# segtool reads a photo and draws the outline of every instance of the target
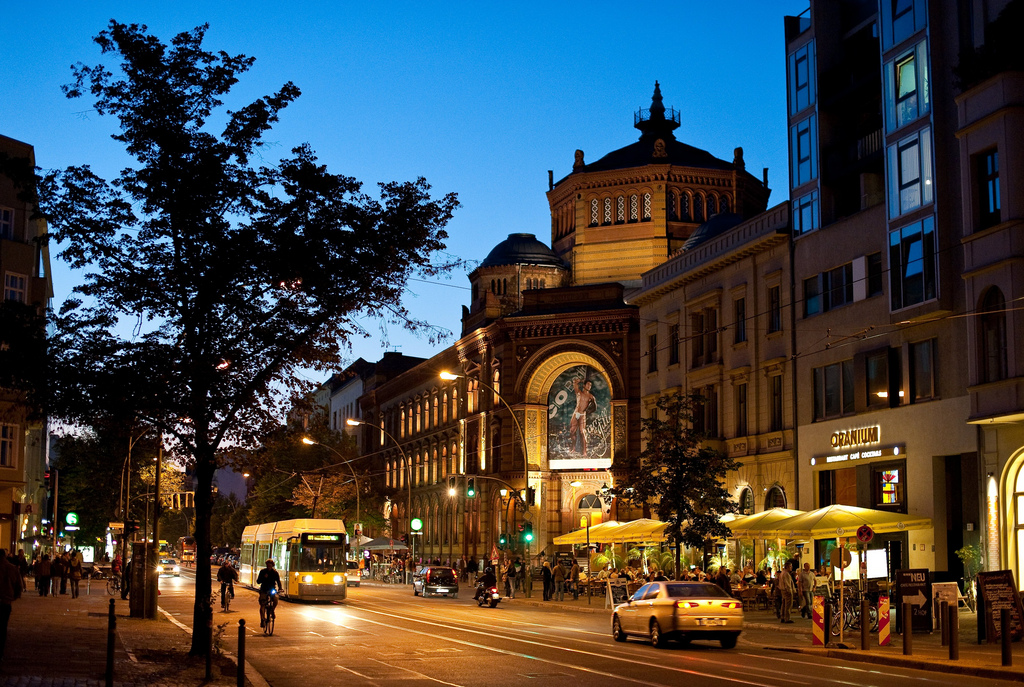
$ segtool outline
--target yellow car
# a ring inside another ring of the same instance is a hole
[[[617,641],[623,642],[631,635],[648,637],[654,647],[664,648],[669,640],[677,640],[685,644],[695,639],[719,640],[723,648],[730,649],[734,647],[743,628],[743,604],[716,585],[702,582],[663,581],[644,584],[626,603],[616,606],[612,620],[612,636]]]

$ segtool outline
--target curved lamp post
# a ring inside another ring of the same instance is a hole
[[[305,445],[317,445],[327,449],[343,460],[344,465],[348,466],[352,475],[355,485],[357,503],[356,506],[356,523],[360,523],[360,501],[359,484],[358,479],[353,467],[349,464],[355,459],[347,459],[339,452],[331,446],[318,442],[304,435],[301,440]]]
[[[407,470],[407,512],[406,522],[411,544],[412,532],[411,492],[412,474],[411,463],[397,439],[383,428],[377,425],[354,419],[349,419],[345,422],[350,426],[365,426],[370,427],[380,432],[386,437],[391,439],[399,450],[405,463]]]

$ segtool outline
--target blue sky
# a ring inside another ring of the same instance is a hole
[[[271,92],[290,79],[304,92],[265,139],[274,143],[265,156],[283,156],[295,145],[308,141],[332,171],[357,177],[373,192],[376,182],[426,177],[437,193],[458,192],[462,206],[449,226],[448,252],[468,260],[480,260],[511,232],[529,232],[550,244],[546,170],[552,169],[556,180],[569,173],[577,147],[592,161],[637,139],[632,112],[649,105],[655,79],[660,81],[666,105],[682,111],[677,138],[731,161],[733,148],[743,146],[748,170],[757,176],[769,166],[772,205],[786,198],[785,74],[783,16],[802,13],[807,0],[725,1],[641,4],[600,2],[570,3],[177,2],[73,2],[9,3],[5,8],[5,38],[0,44],[0,133],[32,144],[43,169],[86,163],[108,179],[129,161],[110,137],[115,121],[89,112],[90,100],[66,100],[59,87],[69,81],[73,62],[114,64],[90,40],[111,20],[144,23],[163,40],[207,21],[206,47],[254,56],[257,62],[232,93],[239,103]],[[437,284],[412,282],[404,302],[414,315],[458,333],[462,304],[468,303],[468,280],[463,272]],[[392,350],[426,357],[436,352],[425,341],[391,327]],[[54,259],[55,304],[62,302],[81,278]],[[375,361],[384,350],[379,337],[352,341],[352,355]]]

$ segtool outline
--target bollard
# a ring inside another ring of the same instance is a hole
[[[862,599],[860,603],[860,619],[861,641],[861,650],[866,651],[869,649],[870,634],[870,602],[866,599]]]
[[[237,687],[245,687],[245,620],[240,618],[238,632],[237,663]]]
[[[107,643],[106,654],[105,687],[112,687],[114,675],[114,656],[116,636],[116,626],[115,603],[114,599],[109,600]]]
[[[959,633],[958,610],[958,604],[949,604],[947,612],[949,640],[949,658],[954,661],[959,660]]]
[[[213,643],[213,611],[211,606],[207,612],[207,619],[208,645],[206,654],[205,677],[206,680],[212,680],[212,665]]]
[[[910,603],[904,602],[902,606],[903,644],[903,655],[911,656],[913,652],[912,639],[912,607]]]
[[[949,642],[948,611],[947,609],[949,605],[947,601],[940,601],[940,612],[938,617],[941,633],[941,646],[948,646]]]
[[[1000,625],[1002,658],[1002,666],[1012,666],[1012,632],[1010,624],[1010,610],[1003,607],[1000,611]]]

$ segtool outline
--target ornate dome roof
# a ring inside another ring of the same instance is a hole
[[[697,228],[685,242],[682,247],[683,251],[690,250],[701,243],[721,234],[741,223],[743,219],[741,215],[734,213],[721,213],[713,216]]]
[[[547,246],[536,238],[534,234],[524,233],[514,233],[494,247],[479,266],[486,267],[527,264],[532,265],[546,265],[564,267],[563,261]]]

